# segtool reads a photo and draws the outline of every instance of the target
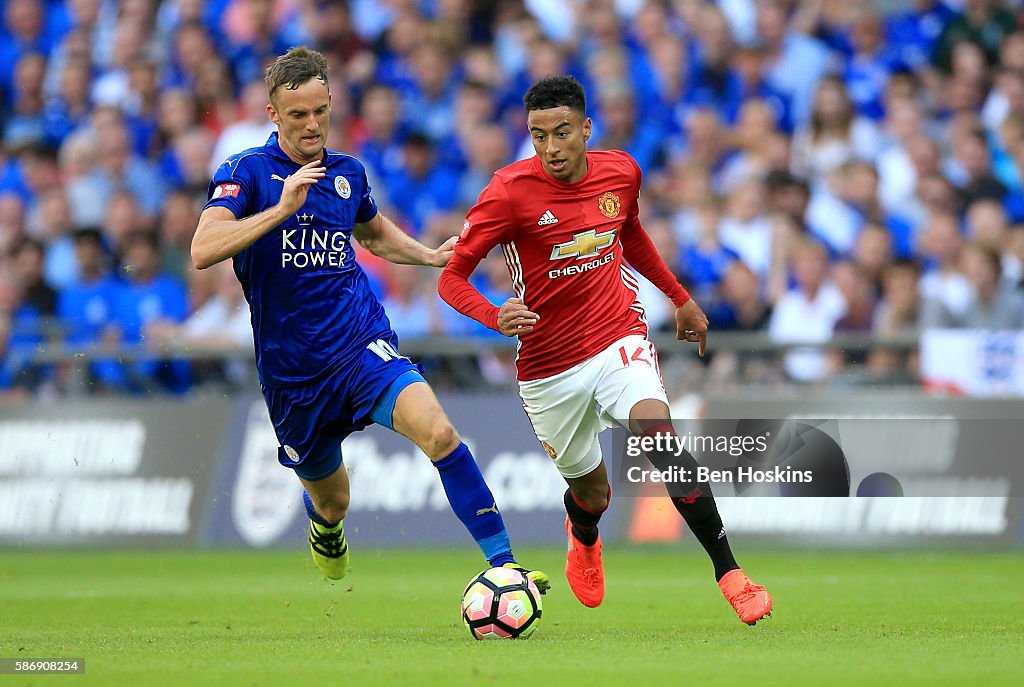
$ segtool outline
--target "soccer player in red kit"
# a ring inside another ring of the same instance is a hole
[[[634,434],[652,436],[674,434],[667,399],[634,276],[626,262],[666,293],[676,306],[677,339],[698,343],[700,356],[705,352],[708,319],[667,267],[639,222],[638,199],[642,173],[633,158],[621,151],[586,152],[592,121],[586,116],[584,88],[573,78],[558,76],[539,80],[525,95],[524,102],[536,156],[499,169],[468,214],[461,237],[438,285],[441,297],[460,312],[505,335],[518,337],[517,377],[525,409],[539,439],[568,484],[565,499],[568,546],[566,576],[576,597],[591,608],[603,601],[604,579],[598,523],[612,495],[598,440],[601,430],[625,422]],[[713,495],[706,484],[676,485],[669,489],[673,505],[710,556],[721,591],[744,623],[753,624],[770,614],[773,601],[764,587],[751,583],[733,557]],[[516,295],[499,308],[490,303],[468,282],[469,275],[494,246],[501,244]],[[680,459],[652,450],[646,456],[658,467]],[[684,452],[682,465],[695,475],[696,461]]]

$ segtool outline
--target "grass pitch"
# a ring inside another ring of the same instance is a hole
[[[521,551],[521,561],[551,571],[557,585],[544,599],[544,617],[536,634],[526,642],[475,642],[460,622],[458,610],[461,588],[481,566],[479,556],[467,550],[434,552],[353,550],[353,573],[335,585],[319,580],[306,551],[32,552],[0,551],[0,658],[85,658],[86,674],[58,678],[74,685],[414,685],[613,686],[674,684],[701,687],[716,685],[1024,685],[1024,556],[1017,553],[828,553],[747,551],[742,558],[754,579],[768,586],[775,599],[774,617],[753,628],[740,624],[719,594],[704,556],[688,549],[630,549],[614,545],[606,549],[607,597],[600,609],[585,609],[574,599],[561,574],[562,552],[550,549]],[[5,675],[0,682],[21,685],[53,684],[53,676]]]

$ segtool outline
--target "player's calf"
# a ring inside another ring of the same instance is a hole
[[[732,552],[713,492],[708,484],[693,481],[665,483],[672,503],[713,562],[716,580],[721,580],[728,573],[739,568]],[[689,452],[684,450],[677,454],[667,451],[649,451],[645,454],[653,465],[663,472],[674,466],[682,468],[676,474],[697,475],[698,463]],[[671,424],[650,425],[644,432],[644,436],[676,435]]]
[[[608,508],[611,493],[610,486],[606,485],[595,488],[583,489],[577,484],[565,491],[563,499],[568,518],[571,523],[574,536],[585,546],[593,545],[598,537],[598,524],[602,515]],[[583,492],[583,497],[576,493],[577,489]]]

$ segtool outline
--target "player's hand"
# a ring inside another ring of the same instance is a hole
[[[524,337],[533,331],[534,326],[539,319],[539,315],[528,309],[521,298],[511,298],[502,305],[499,310],[497,320],[498,329],[501,334],[511,337],[515,336]]]
[[[304,165],[285,179],[277,206],[283,215],[291,215],[298,211],[305,203],[310,185],[317,183],[319,179],[324,177],[326,173],[326,168],[319,166],[322,161],[318,159]]]
[[[454,254],[454,248],[458,240],[457,236],[448,239],[439,247],[432,252],[431,259],[426,263],[430,266],[442,268],[446,266]]]
[[[705,314],[692,298],[682,306],[676,309],[676,324],[677,328],[676,339],[699,343],[698,354],[703,358],[707,342],[708,320]]]

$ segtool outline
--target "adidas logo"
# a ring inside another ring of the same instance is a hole
[[[559,219],[554,216],[550,210],[546,210],[545,212],[539,220],[537,224],[541,226],[544,226],[553,224],[558,223]]]

